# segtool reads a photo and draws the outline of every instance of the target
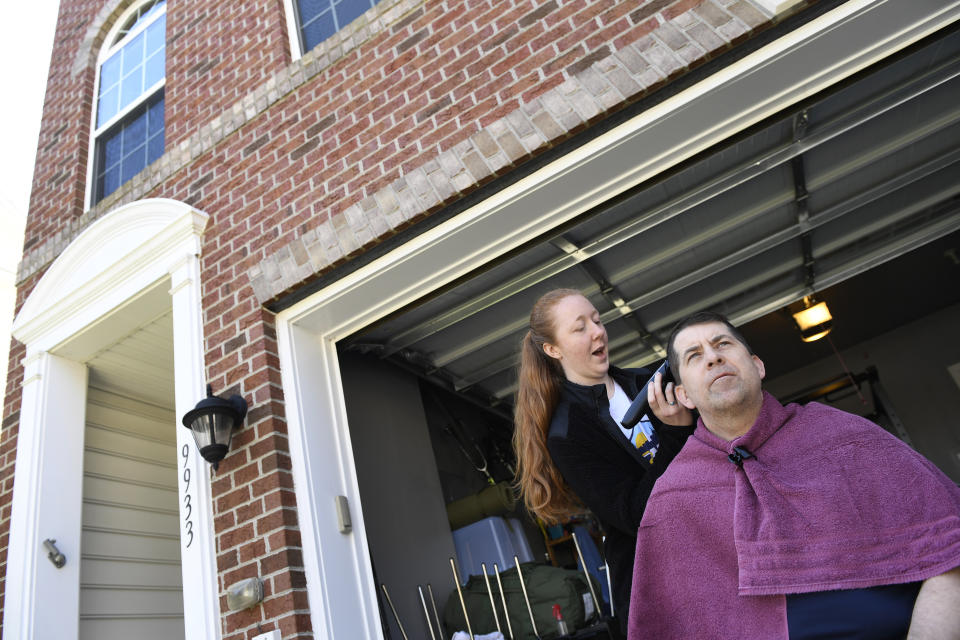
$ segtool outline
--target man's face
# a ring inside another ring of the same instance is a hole
[[[690,410],[695,408],[705,415],[729,412],[739,407],[758,402],[762,397],[761,384],[765,371],[762,361],[749,353],[745,346],[730,334],[729,329],[721,323],[707,323],[688,326],[680,331],[675,338],[674,347],[679,359],[677,363],[680,383],[677,387],[677,399]]]

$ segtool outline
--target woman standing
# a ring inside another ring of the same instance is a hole
[[[604,551],[611,573],[613,605],[622,631],[626,632],[626,615],[629,605],[637,530],[652,486],[692,432],[693,414],[676,402],[671,382],[662,390],[659,376],[649,388],[650,408],[655,415],[628,431],[619,424],[623,415],[652,372],[644,369],[621,370],[609,364],[606,332],[597,310],[578,290],[558,289],[541,296],[531,311],[530,328],[522,342],[514,436],[520,489],[528,509],[549,524],[561,521],[587,507],[596,515],[607,534]]]

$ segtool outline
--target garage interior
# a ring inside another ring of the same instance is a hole
[[[766,389],[782,400],[816,399],[874,419],[910,444],[960,483],[960,255],[960,31],[953,27],[750,129],[673,170],[627,192],[475,273],[337,344],[368,539],[378,584],[386,584],[409,637],[428,637],[416,586],[431,583],[441,608],[454,587],[447,558],[456,554],[444,505],[487,487],[484,465],[495,482],[512,480],[511,419],[518,348],[533,302],[550,288],[571,287],[581,290],[599,310],[608,331],[611,362],[622,367],[651,366],[663,358],[666,337],[675,321],[702,308],[723,312],[739,327],[767,367]],[[803,343],[791,315],[809,294],[830,305],[834,329],[825,339]],[[534,560],[544,560],[544,536],[528,521],[524,525]],[[402,638],[391,614],[386,614],[385,635]]]

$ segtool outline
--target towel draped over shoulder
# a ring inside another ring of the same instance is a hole
[[[960,489],[935,466],[892,435],[866,419],[816,403],[784,407],[765,391],[762,409],[754,426],[744,435],[727,443],[701,424],[655,486],[639,528],[629,624],[629,638],[787,638],[785,594],[859,588],[923,580],[960,566]],[[753,456],[731,461],[736,448]]]

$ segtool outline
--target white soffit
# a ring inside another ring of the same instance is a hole
[[[209,216],[183,203],[166,199],[147,199],[128,204],[105,215],[82,232],[53,263],[31,293],[14,321],[12,335],[31,350],[51,350],[83,331],[96,330],[105,337],[119,328],[103,326],[98,330],[96,326],[100,319],[125,304],[133,313],[125,322],[145,322],[153,319],[170,306],[168,291],[158,284],[165,280],[177,261],[200,253],[200,238]],[[103,347],[102,343],[89,347],[95,350]],[[80,357],[79,353],[71,353],[72,358]]]
[[[138,324],[131,330],[118,329],[104,335],[102,340],[72,340],[71,344],[75,342],[90,344],[101,343],[109,346],[94,355],[82,357],[89,369],[89,382],[91,386],[112,391],[121,395],[146,401],[153,405],[174,411],[175,389],[173,327],[170,299],[164,287],[159,287],[166,298],[167,312],[145,323]],[[111,314],[110,318],[130,315],[126,313]],[[74,359],[69,353],[63,356]]]

